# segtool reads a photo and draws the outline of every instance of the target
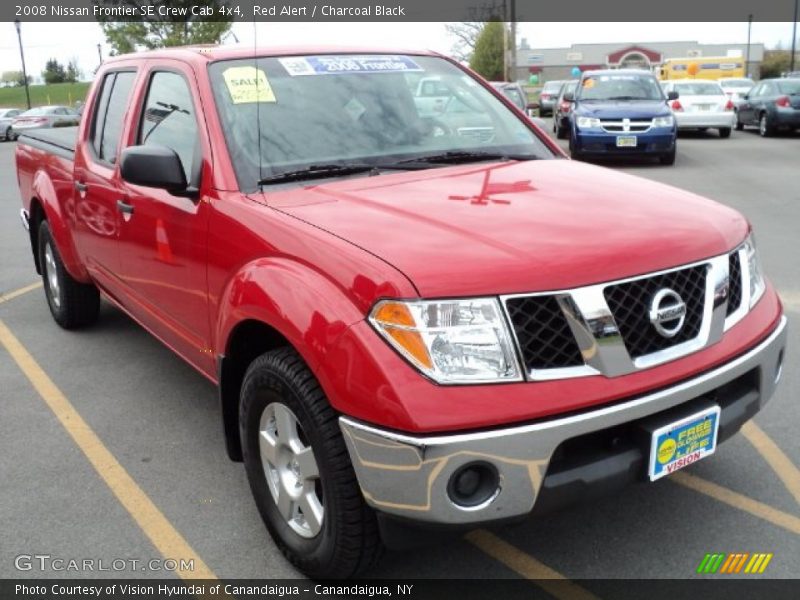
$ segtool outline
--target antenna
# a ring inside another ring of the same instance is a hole
[[[257,42],[257,25],[255,17],[253,21],[254,35],[254,68],[256,71],[255,82],[256,80],[256,115],[257,127],[256,131],[258,143],[258,181],[263,180],[262,158],[260,116],[261,103],[258,101],[260,92],[259,87],[260,79],[258,76],[258,65]]]

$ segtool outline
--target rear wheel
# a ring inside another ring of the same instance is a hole
[[[767,113],[762,113],[759,120],[759,132],[762,137],[768,137],[774,135],[775,131],[774,126],[770,123],[769,118]]]
[[[251,364],[246,373],[241,392],[240,426],[243,443],[243,455],[248,478],[258,509],[273,539],[290,562],[311,578],[335,578],[356,576],[377,562],[382,549],[375,516],[362,497],[338,423],[338,418],[313,375],[297,353],[292,348],[283,348],[263,354]]]
[[[735,117],[735,127],[737,131],[742,131],[744,128],[744,124],[741,122],[740,117],[738,112],[737,110]]]
[[[5,130],[4,136],[5,140],[12,140],[12,130],[10,126]]]
[[[91,325],[97,320],[99,314],[100,300],[99,292],[94,285],[81,283],[73,278],[66,270],[53,240],[48,224],[45,220],[39,225],[38,238],[39,263],[42,275],[45,293],[52,316],[59,325],[66,329],[75,329]]]
[[[732,131],[730,127],[726,127],[728,128],[720,128],[719,130],[719,134],[720,138],[729,138],[731,135]]]

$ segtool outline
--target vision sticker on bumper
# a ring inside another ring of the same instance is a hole
[[[651,481],[677,471],[714,453],[716,449],[720,410],[719,406],[718,405],[657,429],[652,433],[651,446],[648,474]]]

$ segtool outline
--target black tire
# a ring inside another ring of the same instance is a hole
[[[743,131],[744,129],[744,125],[740,120],[738,112],[738,110],[736,114],[735,127],[736,131]]]
[[[10,126],[6,129],[6,130],[4,134],[4,138],[8,141],[12,141],[12,130]]]
[[[248,367],[242,386],[240,410],[240,428],[246,472],[257,507],[275,543],[290,562],[307,576],[320,579],[352,577],[367,570],[379,560],[383,550],[375,515],[364,501],[339,427],[337,415],[328,402],[316,379],[299,355],[292,348],[282,348],[263,354]],[[323,514],[320,531],[312,537],[302,536],[294,530],[280,512],[267,483],[265,465],[262,461],[259,443],[262,414],[276,403],[281,403],[293,413],[305,443],[311,448],[318,468]]]
[[[555,131],[557,139],[564,139],[567,137],[568,133],[568,129],[559,125],[555,125]]]
[[[731,137],[732,129],[729,127],[726,128],[720,128],[719,131],[719,137],[725,139]]]
[[[770,123],[768,113],[761,113],[759,120],[759,132],[762,137],[769,137],[775,134],[775,127]]]
[[[661,165],[669,166],[674,165],[676,158],[676,147],[671,152],[664,154],[659,157],[659,161]]]
[[[38,233],[38,245],[39,261],[45,293],[50,311],[55,321],[64,329],[77,329],[89,326],[96,322],[99,316],[100,300],[99,290],[93,285],[82,283],[76,280],[69,274],[64,266],[52,237],[47,221],[43,221],[39,226]],[[51,284],[51,275],[56,282],[55,290]],[[52,260],[48,261],[48,248]]]

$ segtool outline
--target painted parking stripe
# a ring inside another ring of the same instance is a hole
[[[465,539],[491,557],[505,565],[523,577],[532,580],[547,593],[559,599],[580,600],[599,600],[596,596],[584,588],[574,583],[558,572],[547,566],[528,554],[486,530],[476,530],[466,535]]]
[[[106,484],[164,558],[194,560],[194,571],[174,571],[182,579],[216,579],[215,575],[132,478],[75,409],[69,401],[4,323],[0,319],[0,343],[10,355]]]
[[[800,518],[738,493],[719,485],[690,474],[683,472],[678,472],[671,475],[668,480],[686,487],[764,520],[800,536]]]
[[[800,312],[800,291],[780,291],[779,296],[786,310],[796,312]]]
[[[0,293],[0,304],[7,302],[17,297],[21,296],[25,294],[41,287],[42,285],[41,281],[39,281],[19,289],[10,292],[4,293]]]
[[[800,506],[800,471],[780,448],[753,420],[743,426],[741,430],[745,438],[750,442],[779,478]]]

